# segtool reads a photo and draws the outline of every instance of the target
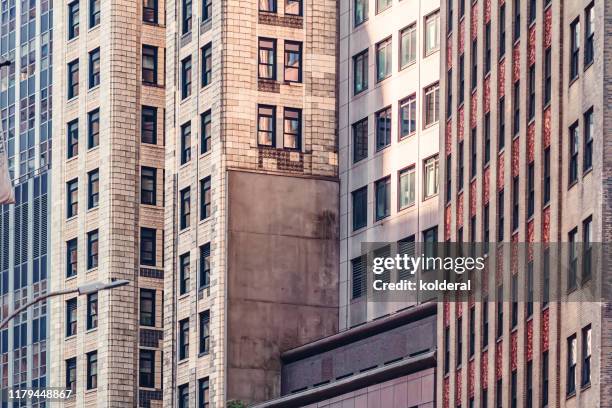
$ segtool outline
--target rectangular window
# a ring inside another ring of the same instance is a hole
[[[209,382],[208,378],[198,379],[198,408],[210,408],[210,395]]]
[[[529,7],[529,20],[530,24],[534,22],[535,22],[537,10],[537,0],[530,0]]]
[[[462,191],[464,184],[464,144],[463,140],[458,142],[457,151],[458,156],[457,171],[457,182],[458,188],[457,186],[458,191]]]
[[[483,209],[483,251],[484,254],[488,254],[489,250],[490,234],[490,208],[488,202]]]
[[[155,309],[156,295],[154,289],[148,289],[140,288],[140,302],[139,306],[140,311],[139,320],[141,326],[155,327]]]
[[[519,197],[520,193],[519,188],[519,177],[517,176],[513,178],[512,193],[512,230],[513,232],[517,230],[519,226]]]
[[[550,251],[547,247],[543,252],[542,269],[542,308],[547,307],[549,301],[550,281]]]
[[[376,44],[376,73],[377,83],[385,79],[391,75],[392,65],[392,40],[390,37]]]
[[[431,14],[425,18],[425,57],[435,52],[439,49],[440,41],[439,17],[439,13],[437,10],[435,13]]]
[[[99,255],[99,238],[98,229],[92,231],[87,234],[87,270],[92,269],[98,267]]]
[[[476,335],[475,330],[475,306],[470,307],[469,320],[469,356],[470,358],[474,355],[475,351],[475,339]]]
[[[532,65],[529,69],[529,93],[528,108],[529,120],[531,120],[535,117],[536,111],[535,113],[536,107],[536,95],[535,97],[536,89],[535,91],[536,85],[536,78],[535,65]]]
[[[512,371],[511,376],[511,388],[510,392],[511,396],[511,408],[517,408],[518,403],[517,390],[517,373],[516,371]]]
[[[583,171],[587,171],[591,169],[593,164],[593,138],[595,130],[594,127],[594,120],[593,107],[584,114],[584,137],[583,160]]]
[[[577,238],[578,231],[576,227],[568,233],[568,275],[567,290],[570,291],[576,288],[578,261],[578,252],[577,245],[578,247]]]
[[[200,181],[200,220],[203,220],[209,218],[211,214],[211,177],[209,176],[201,180]]]
[[[450,369],[450,326],[446,326],[444,329],[444,372],[445,374],[449,373]]]
[[[90,0],[89,3],[89,28],[92,28],[100,24],[101,18],[101,0]]]
[[[426,88],[424,92],[425,104],[425,127],[428,127],[438,122],[439,118],[439,84],[437,83]]]
[[[436,256],[436,245],[438,242],[438,232],[437,225],[433,227],[428,229],[422,232],[423,240],[424,252],[423,250],[425,256]]]
[[[484,163],[485,167],[490,161],[491,141],[491,127],[490,112],[486,112],[484,119]]]
[[[98,48],[89,53],[89,89],[98,86],[100,83],[100,49]]]
[[[416,96],[412,95],[399,102],[400,129],[400,140],[410,135],[415,133],[417,129],[416,118],[417,113],[416,102]]]
[[[189,319],[184,319],[179,322],[179,360],[185,359],[189,357]]]
[[[504,193],[503,188],[498,194],[498,242],[503,242],[504,236]]]
[[[87,386],[87,390],[89,390],[97,388],[97,353],[98,352],[95,351],[87,353],[87,380],[86,384]]]
[[[182,295],[186,293],[190,290],[190,253],[186,253],[181,255],[179,259],[179,294]]]
[[[453,21],[454,17],[453,2],[451,1],[447,3],[447,35],[451,33],[453,29]]]
[[[67,218],[75,217],[78,213],[78,179],[73,179],[67,183]]]
[[[546,107],[550,103],[552,95],[552,51],[550,46],[544,51],[544,106]]]
[[[369,4],[368,0],[355,0],[354,19],[354,23],[355,27],[359,26],[364,22],[368,20],[368,12]]]
[[[99,206],[99,172],[97,169],[88,173],[88,210]]]
[[[462,321],[462,317],[458,317],[457,319],[456,326],[456,365],[457,367],[461,366],[462,362],[462,352],[463,338],[462,331],[463,333]]]
[[[69,278],[77,275],[77,271],[78,265],[77,261],[78,257],[77,248],[77,239],[75,238],[70,240],[66,244],[66,277]]]
[[[446,179],[446,202],[447,204],[451,202],[452,196],[452,156],[453,155],[449,154],[446,157],[446,165],[445,169]]]
[[[376,118],[376,147],[377,151],[381,150],[391,144],[391,123],[392,111],[390,106],[384,109],[377,112],[375,116]]]
[[[284,108],[284,148],[300,150],[301,149],[302,129],[302,114],[301,109]]]
[[[521,34],[521,4],[520,0],[515,0],[514,3],[514,19],[513,23],[514,29],[514,41],[516,41],[520,38]]]
[[[155,377],[155,351],[151,350],[141,349],[139,357],[139,386],[145,388],[155,388],[155,383],[154,379]]]
[[[285,0],[285,9],[284,11],[285,15],[302,16],[302,0]]]
[[[398,175],[399,185],[398,184],[399,196],[399,210],[409,207],[415,203],[416,189],[416,171],[414,166],[401,170]]]
[[[202,68],[201,66],[202,76],[201,80],[202,84],[201,87],[205,87],[211,84],[212,80],[212,44],[208,42],[202,49]]]
[[[276,0],[259,0],[259,11],[274,13],[278,12],[277,11],[277,7]]]
[[[499,59],[505,56],[506,42],[506,5],[504,2],[499,8],[499,40],[498,38]]]
[[[453,88],[452,83],[453,85],[453,79],[452,68],[448,70],[447,75],[447,84],[446,88],[447,94],[446,108],[447,118],[451,118],[453,111]]]
[[[201,154],[207,153],[211,150],[212,136],[212,114],[210,109],[200,115],[201,123],[201,145],[200,143],[201,150]]]
[[[464,103],[465,93],[465,56],[463,52],[459,57],[459,75],[458,104],[461,105]]]
[[[517,273],[513,273],[511,279],[511,289],[512,293],[511,294],[512,298],[511,307],[511,329],[515,329],[518,324],[518,278]]]
[[[66,338],[77,334],[77,298],[73,298],[66,301]]]
[[[141,167],[141,203],[148,205],[156,205],[157,169],[149,167]]]
[[[353,57],[353,80],[354,94],[356,95],[360,93],[368,88],[368,49],[358,54]]]
[[[68,91],[67,98],[69,99],[76,98],[79,94],[79,63],[78,59],[69,63],[67,68],[68,76],[67,93]]]
[[[192,89],[192,65],[191,56],[190,56],[182,60],[181,65],[181,98],[184,99],[191,96]]]
[[[141,115],[141,142],[148,144],[157,144],[157,108],[148,106],[142,106]]]
[[[577,182],[578,176],[578,162],[579,140],[579,123],[577,122],[570,127],[569,134],[570,132],[569,139],[570,156],[569,165],[569,183],[570,185]]]
[[[187,122],[181,126],[181,165],[185,164],[191,160],[191,122]]]
[[[417,40],[416,37],[416,24],[413,24],[400,31],[400,70],[410,65],[416,61]]]
[[[156,266],[156,230],[154,229],[141,227],[140,248],[140,265]]]
[[[178,402],[178,408],[189,408],[189,384],[184,384],[180,386],[179,385],[177,394]]]
[[[513,135],[516,136],[520,133],[520,121],[521,123],[520,116],[520,81],[518,81],[514,84],[513,101],[514,105],[513,112]]]
[[[78,120],[76,119],[67,124],[67,139],[68,143],[67,150],[67,158],[69,159],[78,155],[79,134],[78,124]]]
[[[98,293],[92,293],[87,296],[87,330],[91,330],[98,327]]]
[[[477,72],[478,74],[478,57],[477,53],[478,49],[478,41],[476,37],[472,42],[471,53],[471,59],[472,63],[471,72],[471,86],[472,92],[476,88],[478,81],[477,82],[478,77]]]
[[[158,23],[158,0],[143,0],[143,21],[147,23],[156,24]]]
[[[534,164],[532,161],[528,166],[528,184],[527,197],[528,201],[527,210],[527,217],[530,218],[534,215],[535,207],[535,171]]]
[[[566,395],[573,395],[576,391],[576,375],[577,353],[577,341],[575,333],[567,339],[567,372],[566,391]]]
[[[80,1],[78,0],[72,2],[68,4],[68,40],[75,38],[79,35],[80,21]]]
[[[594,3],[592,3],[585,9],[585,25],[584,66],[587,67],[594,61],[594,40],[595,32],[594,28],[595,22]]]
[[[211,268],[210,264],[211,252],[209,243],[200,246],[200,259],[199,282],[199,289],[209,287],[210,283]]]
[[[491,23],[487,22],[485,26],[485,40],[484,61],[485,65],[484,70],[485,76],[491,71],[492,59],[491,55],[492,51],[491,28]]]
[[[202,22],[208,22],[211,20],[212,16],[212,0],[203,0],[202,5],[202,16],[201,18]]]
[[[481,403],[480,407],[483,408],[488,408],[488,389],[486,388],[481,391]]]
[[[376,193],[375,202],[376,209],[375,214],[377,221],[387,217],[390,215],[390,193],[391,195],[390,177],[386,177],[380,180],[375,183],[375,195]]]
[[[498,151],[501,151],[505,146],[505,97],[501,97],[499,101],[498,116]]]
[[[285,41],[284,46],[284,80],[287,82],[302,82],[302,42],[297,42]]]
[[[376,0],[376,12],[377,14],[380,13],[390,7],[391,7],[392,3],[392,0]]]
[[[273,147],[275,144],[275,133],[276,109],[274,106],[262,105],[258,105],[258,144],[261,146],[268,146]]]
[[[264,79],[269,79],[273,80],[276,79],[276,40],[272,39],[264,38],[259,38],[259,78]]]
[[[548,403],[549,397],[548,399],[549,389],[549,367],[548,369],[549,364],[548,351],[545,351],[542,355],[542,375],[541,373],[542,381],[542,405],[541,403],[542,408],[548,408]]]
[[[470,143],[470,178],[472,179],[476,177],[477,171],[477,163],[478,165],[477,156],[477,137],[476,128],[473,128],[471,132]]]
[[[95,147],[99,145],[100,123],[100,113],[98,108],[88,113],[88,148],[90,149]]]
[[[352,125],[353,145],[353,162],[356,163],[368,157],[368,118],[366,117]]]
[[[583,388],[591,384],[591,353],[592,355],[591,346],[591,338],[592,332],[590,325],[582,329],[582,363],[581,384]]]
[[[192,0],[182,0],[182,33],[183,35],[191,32],[192,28]]]
[[[424,161],[424,199],[431,197],[438,194],[439,170],[438,155],[433,157],[429,158]]]
[[[65,363],[66,367],[66,382],[65,387],[70,390],[74,393],[76,393],[77,381],[77,364],[76,357],[72,357],[74,358],[67,359]]]
[[[543,182],[544,186],[543,198],[544,206],[550,202],[551,194],[551,166],[550,147],[546,147],[544,151],[544,170],[543,168],[544,178]]]
[[[204,311],[199,314],[200,331],[199,336],[199,353],[204,354],[208,353],[210,349],[210,311]]]
[[[191,206],[190,205],[191,200],[190,199],[190,188],[188,187],[180,191],[180,228],[181,230],[189,227],[190,225]]]
[[[503,304],[504,306],[503,297],[503,286],[499,285],[497,288],[497,320],[496,324],[497,332],[497,338],[502,337],[503,333],[503,322],[504,324],[503,315]]]
[[[143,83],[151,85],[157,84],[158,68],[157,70],[158,64],[158,48],[148,45],[142,45],[142,79]]]
[[[488,342],[489,320],[489,311],[487,299],[484,299],[482,303],[482,331],[481,335],[482,345],[483,348],[487,346],[488,346]]]
[[[580,44],[580,22],[578,17],[571,25],[570,28],[570,39],[571,43],[570,48],[570,81],[578,77],[579,73],[579,66]]]
[[[459,20],[463,19],[465,15],[465,11],[466,9],[465,4],[465,0],[458,0],[459,4]]]
[[[593,248],[592,225],[592,217],[588,217],[587,219],[583,221],[583,228],[582,257],[582,281],[584,282],[591,278],[593,259]]]
[[[364,227],[367,225],[367,186],[366,186],[352,192],[353,222],[353,232]]]
[[[533,363],[531,360],[527,362],[526,382],[525,383],[527,392],[526,393],[526,404],[525,408],[533,408]]]

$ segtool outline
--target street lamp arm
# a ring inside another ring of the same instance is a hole
[[[74,293],[78,292],[78,289],[66,289],[47,293],[36,298],[27,303],[14,311],[4,319],[0,325],[0,330],[4,329],[12,319],[35,304],[43,301],[49,298],[62,295]]]

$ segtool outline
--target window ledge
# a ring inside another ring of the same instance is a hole
[[[202,352],[198,354],[198,358],[200,358],[205,357],[210,355],[210,352],[208,351],[204,352]]]
[[[575,180],[568,184],[568,191],[570,190],[578,184],[578,179]]]
[[[87,270],[86,273],[87,274],[93,273],[98,271],[98,266],[94,267],[93,267]]]
[[[587,175],[592,174],[593,172],[593,168],[592,166],[588,168],[589,169],[583,170],[583,178]]]

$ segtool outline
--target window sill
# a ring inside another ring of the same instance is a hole
[[[139,204],[145,208],[154,209],[160,208],[155,204],[153,204],[143,203],[142,202]]]
[[[78,273],[74,274],[76,275],[70,276],[65,278],[65,282],[67,283],[77,279]]]
[[[102,85],[98,84],[94,86],[88,88],[88,94],[94,93],[94,92],[99,90],[101,86]]]
[[[589,382],[583,385],[581,385],[581,389],[580,387],[581,393],[586,391],[587,390],[591,388],[591,382]]]
[[[84,392],[84,393],[87,397],[87,395],[95,394],[97,392],[97,388],[93,388],[91,389],[86,389]]]
[[[202,352],[198,354],[198,358],[200,358],[205,357],[210,355],[210,352],[208,351],[204,352]]]
[[[143,25],[153,27],[165,28],[165,25],[160,24],[159,22],[155,22],[145,21],[143,19],[142,23]]]
[[[576,397],[576,391],[574,391],[568,394],[566,394],[566,400],[572,399],[572,398]]]
[[[86,272],[86,274],[89,274],[98,272],[98,266],[90,268]]]
[[[353,229],[350,236],[353,237],[360,234],[361,233],[367,230],[367,224],[357,229]]]
[[[583,70],[583,72],[587,72],[589,69],[590,68],[594,65],[594,58],[593,60],[587,63],[585,63]]]
[[[398,71],[401,72],[409,69],[416,66],[416,60],[409,62],[405,65],[403,66],[399,66],[399,67]]]
[[[569,85],[568,83],[568,88],[570,88],[580,79],[580,75],[579,74],[574,77],[575,78],[570,78]]]
[[[198,226],[204,225],[208,223],[211,220],[212,216],[208,216],[207,218],[202,219],[198,221]]]
[[[77,336],[77,334],[72,334],[74,335],[67,336],[65,337],[65,341],[76,340]]]
[[[95,328],[87,329],[85,332],[85,334],[89,334],[97,332],[97,327],[93,327]]]
[[[142,81],[142,85],[144,86],[161,89],[164,89],[165,87],[164,85],[156,83],[153,83]]]
[[[433,194],[429,196],[424,197],[422,201],[425,202],[433,198],[438,197],[438,193],[434,194]]]
[[[568,184],[568,191],[570,190],[578,184],[578,179],[577,179],[573,181]]]
[[[78,213],[76,214],[66,218],[66,223],[70,223],[72,221],[76,220],[78,217]]]
[[[398,215],[405,212],[409,212],[409,210],[413,210],[414,209],[416,205],[416,200],[415,202],[400,208],[398,204],[398,208],[397,213]]]
[[[186,292],[182,294],[177,297],[177,301],[180,301],[189,297],[189,290],[186,291]]]
[[[583,178],[588,175],[593,173],[593,168],[592,166],[588,168],[589,169],[583,170]]]
[[[98,151],[99,149],[99,143],[98,145],[91,147],[88,148],[87,153],[93,153]]]

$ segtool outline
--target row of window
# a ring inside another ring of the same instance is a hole
[[[86,354],[86,389],[88,390],[97,389],[98,369],[97,351],[91,351]],[[72,391],[72,395],[75,395],[77,384],[77,357],[66,359],[65,363],[66,373],[65,383],[66,389],[70,389]]]
[[[181,99],[185,99],[192,95],[193,70],[192,65],[192,57],[188,56],[181,61]],[[212,43],[209,43],[201,48],[201,87],[203,88],[209,85],[212,81]],[[147,79],[152,79],[153,76],[153,72],[147,72]],[[144,61],[143,64],[143,81],[145,77],[144,66]],[[157,69],[155,65],[155,72]],[[155,64],[156,66],[156,58],[155,60]]]
[[[584,39],[583,66],[585,71],[593,63],[594,59],[595,15],[594,4],[593,2],[585,9],[584,16]],[[574,81],[579,76],[580,68],[581,27],[580,15],[570,24],[570,64],[569,77],[570,81]]]
[[[416,61],[417,40],[416,31],[416,23],[415,23],[399,31],[399,62],[398,69],[401,70],[412,64]],[[393,63],[392,59],[393,51],[393,42],[391,36],[375,44],[375,57],[376,81],[379,82],[391,76],[393,68]],[[367,49],[353,56],[353,92],[356,95],[368,89],[369,63],[369,50]],[[439,49],[439,11],[425,17],[425,32],[424,55],[427,56],[435,52]]]
[[[68,31],[67,29],[68,40],[78,37],[80,32],[80,0],[76,0],[68,4],[67,15]],[[101,20],[101,0],[88,0],[88,28],[90,29],[99,25]]]
[[[209,378],[203,378],[198,380],[197,408],[209,408],[210,404],[210,399]],[[177,392],[178,404],[178,408],[190,408],[189,384],[187,383],[179,386]]]
[[[181,34],[185,35],[192,32],[193,24],[193,0],[181,0]],[[201,22],[203,23],[210,22],[212,18],[212,0],[202,0],[201,7]],[[154,5],[155,16],[156,18],[157,10],[157,1]],[[157,23],[157,21],[147,21],[153,23]]]
[[[284,14],[294,16],[303,16],[303,8],[301,0],[284,0]],[[277,13],[278,9],[277,0],[258,0],[259,7],[259,11],[262,12],[273,13]]]
[[[577,121],[569,127],[569,171],[568,175],[569,185],[571,186],[578,181],[579,173],[579,163],[578,165],[580,146],[580,141],[582,138],[582,171],[587,172],[592,169],[593,163],[593,153],[594,123],[594,110],[591,108],[584,113],[582,125],[583,137],[580,137],[580,122]]]
[[[262,79],[277,80],[277,39],[260,37],[258,40],[258,78]],[[285,82],[289,82],[298,83],[302,82],[302,43],[296,41],[284,40],[284,45],[283,78]]]
[[[199,247],[199,266],[197,280],[198,278],[197,286],[199,290],[209,287],[211,279],[211,247],[209,242]],[[190,252],[179,255],[179,274],[178,285],[179,295],[183,295],[187,293],[191,290],[191,267]]]
[[[76,98],[79,94],[79,85],[80,81],[79,76],[79,59],[76,59],[68,63],[67,68],[67,99],[71,99]],[[88,63],[88,89],[92,89],[100,84],[100,48],[97,48],[89,52]]]
[[[414,165],[399,171],[397,177],[397,187],[398,191],[397,210],[398,212],[414,204],[416,195],[416,169]],[[387,176],[374,183],[374,196],[375,200],[374,209],[374,218],[375,222],[383,219],[387,217],[391,214],[391,176]],[[351,193],[352,203],[352,218],[353,232],[367,226],[368,216],[368,185],[356,190]],[[438,157],[434,156],[423,161],[423,173],[424,177],[423,186],[423,200],[430,198],[438,193],[438,174],[439,170]]]
[[[99,203],[99,170],[95,169],[87,173],[87,210],[98,207]],[[79,190],[78,185],[78,179],[76,178],[66,182],[66,203],[67,201],[66,215],[68,219],[78,215],[78,194]]]
[[[592,335],[591,324],[581,329],[581,369],[580,384],[583,388],[589,386],[591,383],[591,377]],[[566,393],[569,397],[570,396],[576,393],[577,374],[578,352],[578,342],[576,334],[572,334],[567,340],[567,370]]]
[[[200,154],[205,154],[211,150],[212,136],[212,112],[209,110],[200,115]],[[192,122],[189,121],[180,126],[180,163],[183,165],[191,161],[192,153]]]
[[[204,355],[210,353],[210,311],[207,310],[200,313],[198,317],[199,323],[199,336],[198,355]],[[190,326],[190,318],[185,318],[187,319],[180,320],[178,324],[178,360],[181,361],[189,358],[190,352],[189,348]]]
[[[77,334],[78,321],[77,316],[78,309],[77,306],[77,298],[75,297],[66,301],[66,337],[70,337]],[[87,296],[86,313],[86,330],[92,330],[98,327],[98,293],[92,293]]]
[[[87,148],[90,149],[97,147],[100,141],[100,109],[95,109],[87,113]],[[79,122],[77,118],[67,124],[67,151],[66,155],[68,159],[78,156],[79,151]]]
[[[369,0],[354,0],[354,26],[357,27],[367,21],[369,17]],[[375,7],[375,13],[378,14],[388,9],[392,6],[393,0],[376,0]]]
[[[191,187],[186,187],[179,192],[179,228],[182,230],[191,226]],[[211,178],[209,176],[200,180],[200,221],[210,218],[212,208],[211,205]]]
[[[87,257],[86,261],[87,271],[98,267],[99,263],[99,234],[98,229],[87,232],[87,251],[86,255]],[[74,238],[66,241],[66,277],[71,278],[77,275],[78,271],[78,238]]]
[[[287,149],[301,150],[302,146],[302,109],[283,107],[283,137],[282,144],[277,140],[276,121],[277,107],[269,105],[258,105],[257,122],[257,141],[259,146],[280,147]]]

